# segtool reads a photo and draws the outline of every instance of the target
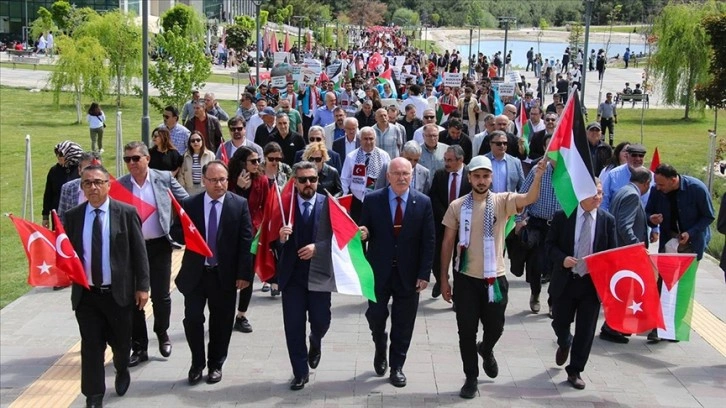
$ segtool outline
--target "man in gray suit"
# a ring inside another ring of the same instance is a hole
[[[427,195],[431,187],[431,176],[429,170],[418,163],[422,153],[422,149],[419,143],[411,140],[404,144],[401,150],[401,156],[408,160],[411,164],[413,168],[411,187],[420,192]],[[385,188],[390,184],[383,177],[376,180],[375,189]],[[387,171],[388,164],[384,164],[381,171],[383,172]]]
[[[171,310],[170,286],[171,270],[172,239],[169,235],[172,223],[172,207],[171,200],[167,192],[169,189],[178,201],[186,198],[188,194],[168,171],[161,171],[149,168],[149,149],[143,142],[134,141],[125,145],[123,159],[130,173],[118,179],[119,183],[139,199],[153,206],[156,210],[141,225],[146,248],[150,273],[151,298],[154,315],[154,331],[158,338],[160,354],[164,357],[170,357],[172,347],[167,333]],[[132,354],[129,361],[129,368],[148,360],[148,338],[145,315],[142,309],[134,312],[132,332]]]
[[[68,238],[82,262],[89,284],[89,290],[74,283],[71,298],[81,336],[81,389],[86,398],[86,407],[102,407],[105,390],[104,356],[107,342],[113,350],[113,363],[116,370],[115,388],[118,395],[123,396],[129,388],[130,376],[128,369],[133,310],[142,310],[148,299],[149,283],[149,270],[139,217],[133,207],[109,198],[109,173],[101,165],[89,165],[81,173],[81,187],[88,201],[67,211],[65,215],[65,227]]]
[[[489,143],[492,150],[484,155],[492,161],[493,173],[491,190],[496,193],[509,192],[515,192],[519,191],[525,179],[520,159],[507,154],[508,142],[507,135],[501,131],[495,131],[490,134]]]

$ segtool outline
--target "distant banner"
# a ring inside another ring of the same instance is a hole
[[[322,66],[320,61],[316,59],[310,58],[305,58],[303,62],[303,67],[312,70],[316,75],[322,72]]]
[[[276,66],[283,63],[289,63],[290,61],[290,54],[287,52],[282,51],[284,52],[275,52],[274,54],[273,65]]]
[[[284,89],[286,86],[287,82],[287,78],[284,76],[277,76],[271,78],[271,86],[274,88],[280,89]]]
[[[316,82],[316,78],[317,76],[315,71],[308,68],[303,68],[301,71],[301,81],[299,81],[308,85],[314,85]]]
[[[516,83],[520,81],[520,75],[518,71],[511,71],[510,73],[509,71],[507,78],[509,82],[513,82]]]
[[[461,87],[461,85],[463,78],[463,73],[445,73],[444,78],[444,86],[453,87],[451,88],[457,87]]]
[[[332,63],[326,67],[326,73],[330,79],[334,77],[339,73],[341,72],[342,65],[343,64],[339,61]]]
[[[294,65],[292,68],[292,75],[293,81],[297,82],[301,82],[301,66],[297,65]]]
[[[500,96],[514,96],[516,85],[515,83],[511,82],[507,83],[501,83],[498,85],[498,89]]]

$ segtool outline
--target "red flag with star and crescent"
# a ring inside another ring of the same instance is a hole
[[[206,257],[211,257],[213,255],[205,240],[184,209],[180,205],[169,189],[167,190],[172,202],[174,208],[179,218],[182,225],[186,249],[194,252]]]
[[[646,248],[640,243],[597,253],[584,258],[593,282],[602,303],[606,322],[614,330],[625,333],[641,333],[657,328],[665,328],[656,279],[656,272],[650,259]]]
[[[65,231],[60,219],[55,210],[51,210],[54,221],[56,238],[55,242],[56,254],[56,264],[57,268],[64,272],[71,281],[88,289],[89,288],[87,276],[83,265],[65,232]]]
[[[34,287],[62,287],[69,286],[71,282],[67,275],[56,266],[56,247],[54,243],[56,240],[55,234],[48,229],[23,219],[10,215],[9,217],[13,223],[19,235],[28,259],[29,267],[28,284]]]
[[[109,196],[114,199],[125,203],[135,207],[140,217],[142,224],[156,209],[154,206],[144,201],[136,196],[122,185],[112,176],[110,176],[110,185]]]

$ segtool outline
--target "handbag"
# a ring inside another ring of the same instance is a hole
[[[106,122],[102,120],[100,116],[96,115],[96,116],[101,122],[103,126],[103,128],[105,128],[108,126],[104,123]]]

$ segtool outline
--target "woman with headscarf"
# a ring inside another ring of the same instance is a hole
[[[78,166],[83,149],[77,143],[67,140],[55,145],[54,152],[58,162],[50,169],[47,175],[43,200],[42,219],[42,226],[49,227],[50,214],[52,210],[57,210],[59,204],[62,185],[69,181],[80,177],[78,170]],[[55,229],[55,224],[52,228]]]

